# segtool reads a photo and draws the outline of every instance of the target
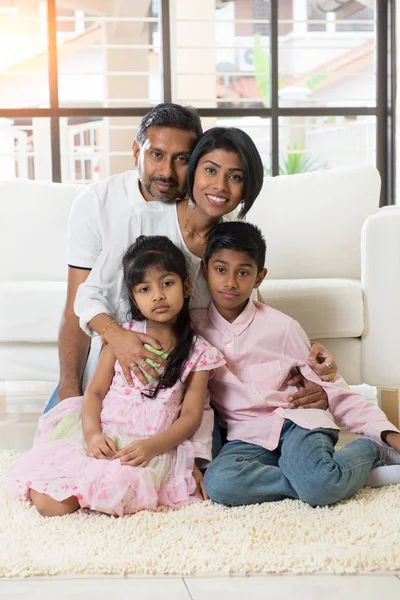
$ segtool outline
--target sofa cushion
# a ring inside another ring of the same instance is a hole
[[[54,382],[59,381],[59,369],[57,343],[6,343],[4,344],[0,342],[0,381],[8,380],[21,381],[45,381]]]
[[[57,342],[60,322],[66,298],[66,282],[28,281],[17,282],[5,281],[0,281],[0,342]]]
[[[287,314],[298,321],[311,339],[324,338],[348,338],[361,336],[364,328],[363,308],[363,295],[360,281],[344,279],[305,279],[273,280],[267,279],[260,285],[259,292],[262,301],[270,306]]]
[[[267,245],[267,266],[271,277],[275,279],[324,278],[337,277],[355,279],[361,279],[361,231],[364,223],[368,216],[376,212],[379,205],[380,179],[378,171],[373,167],[338,168],[295,175],[265,178],[263,190],[245,219],[259,226],[266,237]]]
[[[66,263],[66,237],[69,214],[73,201],[83,187],[79,185],[20,180],[0,182],[0,256],[9,258],[1,261],[0,280],[23,281],[27,280],[48,281],[62,281],[66,279],[67,268]]]

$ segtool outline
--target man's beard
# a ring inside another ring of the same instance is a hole
[[[185,194],[184,192],[179,193],[179,184],[176,179],[170,178],[150,178],[149,182],[147,185],[141,178],[140,182],[142,186],[147,193],[153,200],[162,202],[167,203],[174,202],[183,198]],[[159,196],[154,194],[151,190],[152,183],[157,181],[161,182],[165,184],[170,184],[174,185],[177,189],[176,194],[174,197]]]

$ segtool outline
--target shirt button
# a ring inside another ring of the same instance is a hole
[[[227,343],[226,346],[228,349],[232,348],[232,343]]]

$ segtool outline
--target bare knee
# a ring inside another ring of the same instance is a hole
[[[79,503],[76,497],[72,496],[62,501],[58,501],[46,494],[44,494],[31,490],[31,498],[33,503],[40,514],[45,517],[62,516],[75,512],[79,507]]]

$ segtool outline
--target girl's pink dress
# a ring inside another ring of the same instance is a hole
[[[5,488],[7,495],[25,500],[30,499],[30,489],[44,493],[59,501],[75,495],[81,506],[113,515],[131,514],[144,509],[153,509],[158,506],[181,507],[194,499],[195,482],[192,473],[194,462],[194,451],[190,441],[186,441],[165,454],[155,457],[146,468],[121,465],[120,460],[103,460],[87,457],[81,424],[82,397],[73,397],[64,400],[47,413],[40,417],[37,431],[32,449],[22,456],[8,472],[5,481]],[[127,385],[118,361],[115,365],[115,373],[109,390],[103,401],[101,416],[102,431],[116,443],[119,450],[134,440],[147,438],[164,431],[178,418],[182,404],[186,380],[191,371],[210,370],[222,366],[225,362],[220,352],[198,335],[180,379],[173,387],[160,391],[155,399],[142,397],[141,392],[145,386],[133,375],[133,389]],[[145,332],[146,322],[133,322],[122,325],[128,329]]]

